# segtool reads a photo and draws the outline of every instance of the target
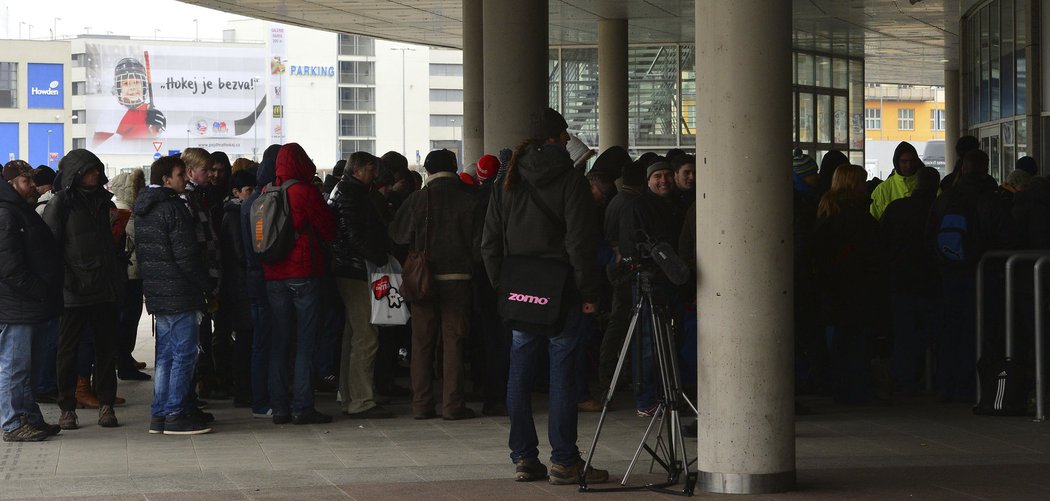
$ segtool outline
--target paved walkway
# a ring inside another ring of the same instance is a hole
[[[336,415],[336,421],[328,425],[275,426],[268,420],[252,419],[247,409],[233,409],[230,401],[214,401],[208,410],[216,414],[215,433],[189,438],[147,434],[151,382],[120,382],[120,392],[130,403],[116,410],[122,426],[116,429],[100,429],[91,410],[79,410],[82,427],[39,444],[0,443],[0,499],[52,498],[145,499],[345,499],[507,500],[588,498],[625,500],[671,498],[653,493],[578,493],[573,486],[551,486],[542,482],[514,483],[506,446],[508,423],[506,418],[481,418],[456,422],[411,420],[407,400],[391,404],[397,419],[359,422],[340,417],[332,395],[319,395],[319,410]],[[764,498],[875,499],[912,497],[922,499],[1050,499],[1050,425],[1025,418],[974,417],[966,405],[943,405],[918,397],[889,406],[854,408],[839,407],[818,399],[805,401],[816,413],[797,419],[798,491]],[[646,423],[627,409],[612,412],[596,454],[596,465],[610,470],[614,478],[621,477]],[[587,448],[598,417],[594,414],[583,414],[580,420],[580,447]],[[57,406],[44,405],[45,418],[57,422]],[[537,411],[545,410],[544,395],[536,395]],[[139,360],[153,360],[146,349],[140,349]],[[657,476],[640,475],[632,480],[658,480]],[[688,440],[691,455],[695,454],[695,440]],[[541,458],[549,458],[549,451],[541,446]],[[152,338],[143,335],[140,346]]]

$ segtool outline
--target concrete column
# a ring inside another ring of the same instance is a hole
[[[483,4],[482,0],[463,0],[463,88],[464,92],[463,117],[463,157],[460,161],[465,165],[475,162],[486,152],[484,148],[484,85],[483,62]]]
[[[961,134],[961,115],[962,97],[960,91],[960,78],[958,70],[944,70],[945,112],[945,172],[951,172],[954,168],[956,159],[955,146]]]
[[[548,104],[548,0],[485,0],[483,8],[484,122],[484,150],[494,154],[503,148],[514,148],[529,136],[530,125],[539,119]]]
[[[628,147],[628,25],[627,19],[604,19],[599,21],[598,31],[599,87],[598,119],[599,123],[599,152],[604,151],[613,146]]]
[[[792,2],[771,2],[764,0],[708,0],[696,2],[696,48],[698,103],[698,208],[697,212],[699,409],[698,466],[701,488],[707,492],[753,494],[786,491],[795,484],[792,199],[789,173],[791,98]]]

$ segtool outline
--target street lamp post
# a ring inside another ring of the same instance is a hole
[[[159,31],[161,31],[161,29],[154,29],[154,39],[157,40],[158,36],[157,36]]]
[[[407,157],[406,125],[407,116],[406,101],[406,89],[405,54],[406,51],[414,51],[415,49],[407,47],[396,48],[392,46],[391,50],[400,51],[402,56],[402,150]]]
[[[50,168],[51,162],[51,149],[50,149],[52,129],[48,129],[47,132],[47,157],[48,165]]]
[[[188,149],[190,146],[190,134],[191,130],[190,129],[186,129],[186,148]]]
[[[198,19],[194,18],[193,21],[195,25],[195,36],[194,41],[199,41],[199,23]]]
[[[259,82],[259,77],[253,77],[252,80],[253,100],[252,104],[254,140],[253,147],[253,161],[258,162],[257,154],[258,144],[258,120],[260,115],[257,112],[258,108],[257,89],[257,85]]]
[[[57,22],[62,19],[58,17],[54,17],[56,18],[53,18],[53,22],[52,39],[55,40],[58,38],[57,27]]]

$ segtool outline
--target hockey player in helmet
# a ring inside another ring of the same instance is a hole
[[[119,103],[128,109],[117,128],[116,133],[126,138],[157,137],[166,127],[166,118],[160,110],[156,109],[147,97],[148,87],[147,75],[144,66],[137,60],[133,58],[123,58],[117,64],[114,71],[114,92]]]

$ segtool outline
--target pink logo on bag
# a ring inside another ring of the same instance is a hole
[[[540,297],[518,293],[512,293],[514,292],[510,293],[509,292],[508,301],[520,302],[525,303],[541,305],[548,305],[550,298]]]

